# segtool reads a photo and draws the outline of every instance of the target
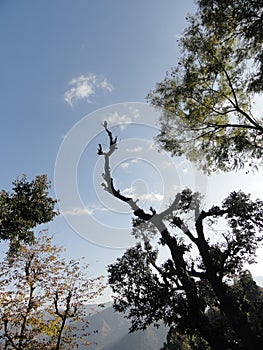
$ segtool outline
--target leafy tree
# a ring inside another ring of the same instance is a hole
[[[209,350],[211,349],[205,341],[201,338],[194,335],[185,335],[181,334],[177,331],[175,327],[172,326],[169,331],[167,335],[167,343],[164,343],[163,348],[160,350]]]
[[[198,0],[199,12],[203,25],[207,27],[226,41],[234,37],[236,41],[242,42],[244,48],[242,54],[244,59],[253,60],[254,65],[252,73],[248,77],[249,86],[251,91],[260,92],[263,90],[263,52],[262,48],[263,38],[262,24],[263,18],[263,0],[239,0],[235,1],[223,0]]]
[[[249,317],[252,325],[257,333],[262,333],[263,329],[262,330],[263,321],[262,317],[263,301],[263,293],[259,286],[256,285],[249,271],[242,271],[239,276],[239,278],[236,277],[233,284],[230,289],[230,293],[234,295],[241,309],[247,314],[249,309]],[[199,337],[195,335],[184,334],[180,334],[176,328],[177,327],[172,326],[169,331],[167,337],[167,342],[161,350],[168,350],[172,349],[181,350],[210,350],[211,348]],[[221,328],[227,326],[226,321],[218,307],[208,308],[206,312],[210,320],[216,327]],[[231,334],[228,329],[228,335],[230,338]]]
[[[31,244],[21,244],[20,251],[13,258],[11,264],[9,256],[0,263],[0,320],[1,332],[0,343],[2,349],[14,349],[18,350],[31,349],[55,350],[64,349],[75,349],[80,343],[89,344],[85,342],[88,324],[84,324],[84,329],[80,329],[78,321],[83,319],[85,315],[85,304],[93,300],[102,293],[104,287],[102,277],[88,278],[88,265],[84,262],[72,260],[67,263],[61,256],[62,248],[52,245],[50,237],[43,234]]]
[[[148,99],[162,114],[160,120],[161,131],[157,138],[159,145],[166,150],[177,156],[185,155],[188,159],[196,163],[199,168],[208,173],[218,170],[228,171],[242,168],[247,164],[255,168],[262,163],[263,139],[263,119],[255,115],[252,110],[254,93],[262,91],[262,39],[262,1],[249,1],[243,0],[233,1],[199,0],[200,8],[196,15],[188,18],[189,24],[179,41],[182,54],[177,66],[173,68],[163,81],[157,84],[156,89],[148,94]]]
[[[25,176],[13,182],[12,192],[8,192],[3,189],[0,193],[0,240],[10,241],[10,255],[11,255],[18,251],[21,243],[32,243],[34,240],[34,234],[33,230],[37,225],[51,221],[57,213],[54,209],[57,201],[49,196],[48,191],[50,187],[50,183],[47,179],[47,175],[42,175],[29,182]]]
[[[252,300],[243,308],[243,299],[233,292],[232,284],[234,278],[241,276],[244,264],[254,262],[256,250],[262,238],[263,222],[263,202],[259,200],[252,201],[249,195],[239,192],[232,192],[223,202],[221,206],[213,206],[207,210],[202,209],[200,195],[187,190],[177,194],[169,207],[158,214],[152,207],[149,212],[144,211],[133,198],[124,196],[119,189],[115,188],[110,167],[110,158],[117,148],[117,140],[106,125],[105,129],[109,138],[109,150],[105,152],[100,144],[97,153],[104,157],[104,189],[118,199],[129,205],[135,217],[133,221],[133,234],[144,242],[128,249],[116,263],[109,266],[109,281],[114,293],[114,310],[127,313],[132,322],[131,331],[142,329],[163,319],[167,325],[175,326],[179,333],[205,340],[213,350],[235,349],[240,350],[261,350],[263,343],[262,333],[255,328],[254,316],[257,302]],[[163,246],[169,251],[166,261],[160,262],[159,253]],[[210,314],[214,310],[219,313],[218,323]],[[153,247],[153,240],[158,236],[157,247]],[[220,226],[220,233],[212,234]]]
[[[236,279],[234,284],[231,289],[231,293],[233,294],[237,301],[240,309],[249,314],[250,321],[255,332],[263,334],[263,316],[262,312],[263,308],[263,291],[255,282],[252,277],[251,273],[248,271],[242,271],[240,274],[239,279]]]

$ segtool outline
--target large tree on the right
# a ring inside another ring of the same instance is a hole
[[[204,211],[200,195],[187,189],[177,194],[172,202],[165,210],[158,212],[151,207],[148,213],[138,204],[138,200],[124,195],[122,190],[115,186],[111,171],[110,158],[117,150],[117,140],[106,126],[105,130],[109,138],[109,148],[107,152],[99,143],[98,154],[104,158],[103,187],[109,194],[129,206],[134,215],[133,224],[133,235],[142,242],[130,248],[113,264],[108,267],[110,285],[114,294],[113,308],[117,311],[126,313],[126,317],[132,320],[131,331],[146,329],[150,324],[162,321],[185,337],[186,345],[191,345],[190,349],[207,350],[263,350],[263,322],[262,315],[263,302],[262,293],[253,281],[250,274],[244,271],[245,264],[254,263],[256,251],[263,238],[263,200],[251,200],[250,196],[242,192],[232,192],[223,202],[221,206],[214,206]],[[174,336],[172,329],[169,335]]]
[[[198,0],[198,10],[195,16],[188,16],[189,25],[179,40],[182,54],[178,63],[165,78],[148,96],[149,101],[161,111],[160,125],[161,129],[157,139],[161,147],[178,156],[184,155],[190,160],[196,163],[199,168],[208,173],[218,170],[228,171],[245,167],[255,167],[262,163],[263,147],[263,122],[262,117],[253,107],[255,94],[260,94],[263,89],[263,52],[262,48],[263,38],[262,24],[263,8],[263,1],[236,0],[238,1]]]

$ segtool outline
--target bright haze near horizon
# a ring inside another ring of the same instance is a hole
[[[47,174],[52,184],[51,194],[60,198],[61,214],[51,223],[44,225],[54,237],[54,243],[65,246],[67,258],[86,257],[90,265],[90,275],[106,274],[105,266],[115,261],[135,241],[129,234],[132,217],[128,209],[109,195],[101,186],[103,167],[102,159],[97,155],[97,146],[99,142],[106,150],[108,141],[101,124],[107,119],[109,126],[118,138],[119,144],[113,160],[113,171],[117,187],[121,188],[124,194],[140,198],[140,203],[147,211],[151,205],[159,210],[165,206],[177,191],[187,187],[203,192],[205,205],[217,204],[233,190],[241,189],[252,194],[253,198],[262,197],[263,193],[261,181],[262,171],[255,174],[240,172],[225,174],[214,174],[208,178],[196,172],[191,164],[184,159],[171,159],[165,152],[158,153],[152,139],[158,132],[157,126],[158,114],[146,104],[145,97],[176,63],[180,56],[177,40],[187,24],[185,18],[188,12],[194,13],[194,2],[190,0],[181,1],[139,0],[130,1],[112,0],[89,1],[83,0],[12,1],[2,0],[0,4],[1,75],[0,92],[2,97],[1,110],[1,165],[0,188],[10,190],[12,181],[23,174],[27,175],[29,180],[40,174]],[[258,265],[251,267],[254,277],[263,285],[263,253],[259,253]],[[258,101],[256,106],[258,112],[263,110],[262,104]],[[104,298],[109,299],[109,290]]]

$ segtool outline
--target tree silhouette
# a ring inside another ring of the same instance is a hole
[[[116,198],[129,205],[134,216],[133,225],[133,234],[141,238],[142,242],[127,250],[117,262],[109,266],[109,282],[115,294],[114,307],[117,311],[125,312],[132,321],[131,331],[144,329],[153,322],[164,320],[167,325],[175,325],[180,332],[195,335],[204,339],[213,350],[232,349],[260,350],[263,344],[262,333],[256,330],[249,314],[255,306],[251,304],[247,310],[243,310],[237,297],[232,291],[231,281],[242,273],[243,264],[254,262],[256,249],[262,238],[261,234],[263,227],[263,202],[259,200],[252,201],[250,197],[242,192],[232,192],[223,202],[221,206],[213,206],[207,210],[201,209],[201,199],[199,193],[193,193],[188,189],[176,194],[174,200],[166,209],[159,213],[151,207],[149,212],[144,211],[133,198],[124,196],[115,186],[111,173],[110,158],[117,149],[117,142],[112,142],[113,138],[111,131],[105,127],[109,140],[109,147],[106,151],[99,147],[98,154],[104,157],[104,189]],[[208,310],[219,309],[220,318],[224,320],[221,328],[210,318]],[[224,221],[225,228],[218,240],[210,238],[212,230],[218,226],[220,221]],[[169,257],[160,265],[158,261],[158,253],[162,246],[169,249]],[[150,239],[159,234],[158,249],[152,246]],[[189,213],[192,218],[192,225],[188,224]]]

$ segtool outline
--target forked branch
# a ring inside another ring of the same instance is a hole
[[[147,213],[141,208],[137,205],[137,201],[130,197],[124,196],[120,191],[120,190],[115,188],[113,179],[111,175],[110,162],[110,157],[114,152],[117,148],[117,137],[114,138],[111,131],[108,128],[106,120],[103,125],[108,136],[109,140],[109,147],[108,151],[104,151],[100,143],[98,149],[97,155],[104,156],[104,172],[102,175],[105,183],[102,184],[105,190],[112,194],[116,198],[128,204],[133,212],[135,216],[136,216],[146,221],[150,221],[154,214]]]
[[[98,146],[97,154],[104,157],[104,173],[102,174],[104,181],[102,185],[106,191],[107,191],[111,194],[116,198],[128,204],[133,212],[134,215],[145,221],[151,221],[157,228],[161,232],[166,228],[163,223],[163,219],[169,215],[173,213],[173,211],[177,209],[181,196],[179,192],[176,196],[174,200],[167,209],[158,214],[154,208],[150,207],[150,213],[145,212],[142,208],[139,207],[137,203],[139,201],[130,197],[124,196],[119,189],[116,189],[114,185],[114,181],[111,175],[110,162],[110,158],[117,148],[117,137],[113,137],[112,132],[108,128],[106,120],[103,125],[109,139],[109,146],[108,151],[103,150],[101,143]]]

